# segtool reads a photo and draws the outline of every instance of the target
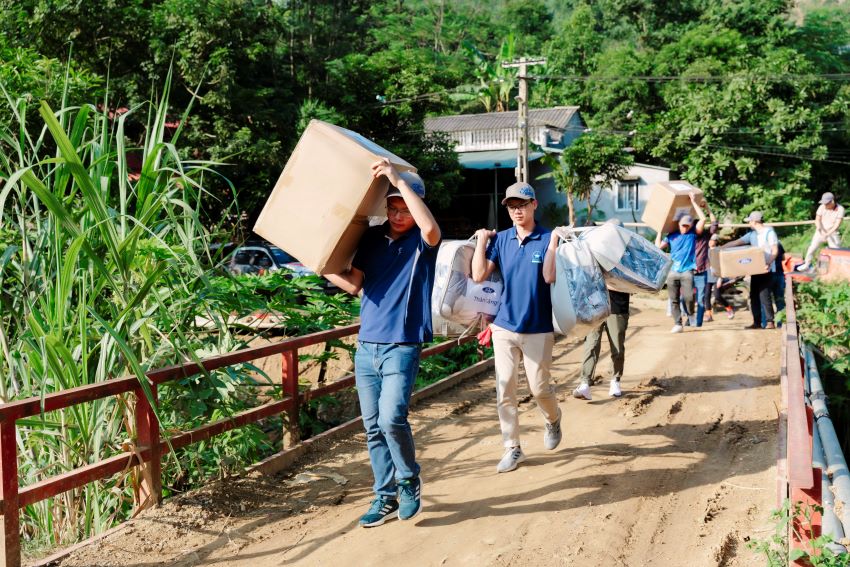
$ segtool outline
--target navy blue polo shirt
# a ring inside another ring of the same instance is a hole
[[[519,333],[542,333],[553,332],[550,286],[543,278],[543,263],[550,240],[551,231],[537,224],[532,233],[520,243],[517,237],[517,232],[515,227],[497,233],[496,238],[490,241],[487,251],[487,259],[495,263],[500,269],[504,282],[502,301],[493,324],[502,328]]]
[[[361,239],[351,266],[364,272],[363,293],[361,300],[359,341],[381,343],[422,343],[432,341],[431,300],[438,246],[431,247],[423,240],[420,228],[416,226],[395,240],[390,240],[388,236],[389,225],[387,221],[383,225],[370,227]]]

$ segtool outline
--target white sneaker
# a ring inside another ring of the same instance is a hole
[[[689,315],[688,318],[689,323],[691,327],[695,327],[697,326],[697,322],[696,317],[695,315]]]
[[[501,473],[513,471],[517,468],[518,464],[526,460],[526,458],[520,447],[513,447],[507,449],[497,466],[497,472]]]
[[[681,324],[677,324],[672,327],[671,332],[672,333],[682,333],[683,331],[683,327]]]
[[[800,265],[795,267],[795,271],[800,272],[805,272],[810,270],[812,266],[808,263],[804,263]]]
[[[562,437],[562,431],[560,426],[562,413],[559,408],[557,421],[545,424],[544,441],[544,447],[548,450],[553,450],[560,444]]]
[[[621,397],[622,393],[619,381],[611,379],[610,383],[609,392],[609,396],[614,397]]]
[[[592,400],[592,398],[589,384],[583,383],[573,390],[573,397],[588,400]]]

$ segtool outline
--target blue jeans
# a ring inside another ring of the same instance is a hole
[[[702,272],[695,272],[693,277],[696,290],[696,327],[702,327],[705,310],[705,294],[708,274],[706,270]]]
[[[415,449],[411,428],[407,419],[410,399],[419,367],[421,344],[391,344],[360,342],[355,357],[356,384],[362,417],[367,437],[367,446],[375,481],[373,488],[377,495],[397,497],[396,481],[415,478],[419,475],[420,468],[415,459]]]

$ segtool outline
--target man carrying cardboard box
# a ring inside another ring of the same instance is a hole
[[[764,273],[751,275],[750,286],[750,298],[753,323],[746,329],[762,329],[762,309],[765,316],[764,322],[766,329],[775,329],[772,287],[776,268],[775,260],[779,252],[779,239],[773,228],[765,225],[762,212],[758,211],[753,211],[744,219],[750,226],[752,230],[742,237],[725,244],[720,248],[729,248],[742,245],[754,246],[762,249],[768,270]]]
[[[395,513],[400,520],[409,520],[421,511],[421,483],[411,428],[407,419],[410,398],[418,371],[422,343],[432,341],[431,300],[437,252],[441,238],[440,228],[423,200],[425,187],[418,175],[407,172],[400,174],[388,159],[384,158],[372,164],[373,177],[385,176],[392,185],[386,199],[388,220],[382,225],[368,228],[362,237],[350,268],[343,272],[324,276],[345,291],[354,295],[362,291],[360,316],[361,320],[355,363],[356,384],[374,479],[375,498],[358,523],[364,527],[379,526]]]
[[[669,248],[673,263],[667,279],[668,296],[671,303],[672,316],[674,320],[674,325],[671,330],[672,334],[683,332],[682,315],[679,298],[681,293],[685,301],[690,326],[696,327],[696,315],[694,297],[694,272],[696,268],[696,238],[703,233],[706,220],[705,215],[697,201],[695,195],[691,192],[690,199],[693,207],[699,217],[695,227],[691,215],[683,215],[678,222],[678,231],[670,232],[662,242],[661,233],[657,234],[655,244],[662,250]]]
[[[828,248],[841,248],[841,239],[839,230],[845,214],[844,207],[836,203],[833,193],[827,192],[822,195],[816,214],[815,223],[816,229],[805,257],[804,263],[796,268],[797,271],[807,271],[811,268],[814,255],[822,244],[827,244]]]
[[[550,285],[555,279],[555,256],[559,235],[537,224],[534,218],[537,203],[534,190],[527,182],[517,182],[507,188],[502,204],[507,207],[514,226],[497,233],[486,228],[476,231],[477,242],[472,262],[472,277],[475,282],[484,281],[498,266],[504,282],[502,301],[491,327],[495,361],[498,412],[504,448],[503,456],[497,465],[497,473],[513,471],[525,458],[520,443],[517,394],[518,372],[521,354],[530,390],[545,420],[544,447],[553,451],[561,441],[561,414],[550,378],[554,333]]]

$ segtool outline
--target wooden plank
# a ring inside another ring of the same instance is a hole
[[[140,475],[141,479],[136,496],[136,512],[143,510],[151,506],[157,506],[161,504],[162,498],[160,433],[160,424],[153,410],[153,406],[140,386],[136,391],[135,421],[138,447],[149,449],[150,455],[140,467]],[[157,386],[153,383],[150,387],[154,406],[157,402]]]
[[[131,376],[73,388],[44,395],[44,411],[49,412],[131,391],[139,385],[139,381],[135,376]],[[0,421],[13,420],[42,414],[42,399],[38,397],[30,397],[0,405]]]
[[[21,563],[19,507],[18,476],[16,438],[16,430],[14,421],[2,421],[0,425],[0,498],[2,498],[3,527],[0,557],[4,558],[4,566],[9,567],[19,567]]]
[[[280,413],[291,407],[292,401],[289,397],[256,407],[237,414],[232,417],[223,419],[174,436],[170,438],[170,444],[175,450],[200,441],[209,439],[214,436],[237,427],[243,426]],[[163,455],[172,450],[164,439],[160,444]]]
[[[286,447],[292,447],[298,444],[300,440],[299,419],[299,379],[298,354],[297,350],[291,350],[283,353],[281,362],[282,368],[282,373],[281,377],[284,394],[295,402],[287,409],[288,419],[284,426],[283,437],[283,445]]]
[[[787,358],[788,408],[788,434],[787,457],[788,478],[791,487],[810,489],[815,485],[812,469],[812,449],[807,421],[802,371],[797,351],[797,340],[789,339],[786,348]]]
[[[144,459],[149,459],[149,450],[141,450],[137,453],[125,452],[65,473],[50,477],[21,489],[18,501],[18,506],[23,507],[57,495],[72,489],[81,487],[91,482],[107,478],[139,464],[139,455]]]
[[[348,326],[291,338],[272,344],[244,349],[207,358],[199,363],[191,362],[167,367],[148,372],[147,376],[155,383],[161,383],[178,378],[191,376],[229,366],[275,355],[335,339],[342,338],[356,334],[359,329],[359,323]]]
[[[302,402],[305,402],[322,396],[331,394],[355,386],[355,375],[351,373],[335,381],[324,385],[320,387],[308,390],[300,393],[299,397]]]

